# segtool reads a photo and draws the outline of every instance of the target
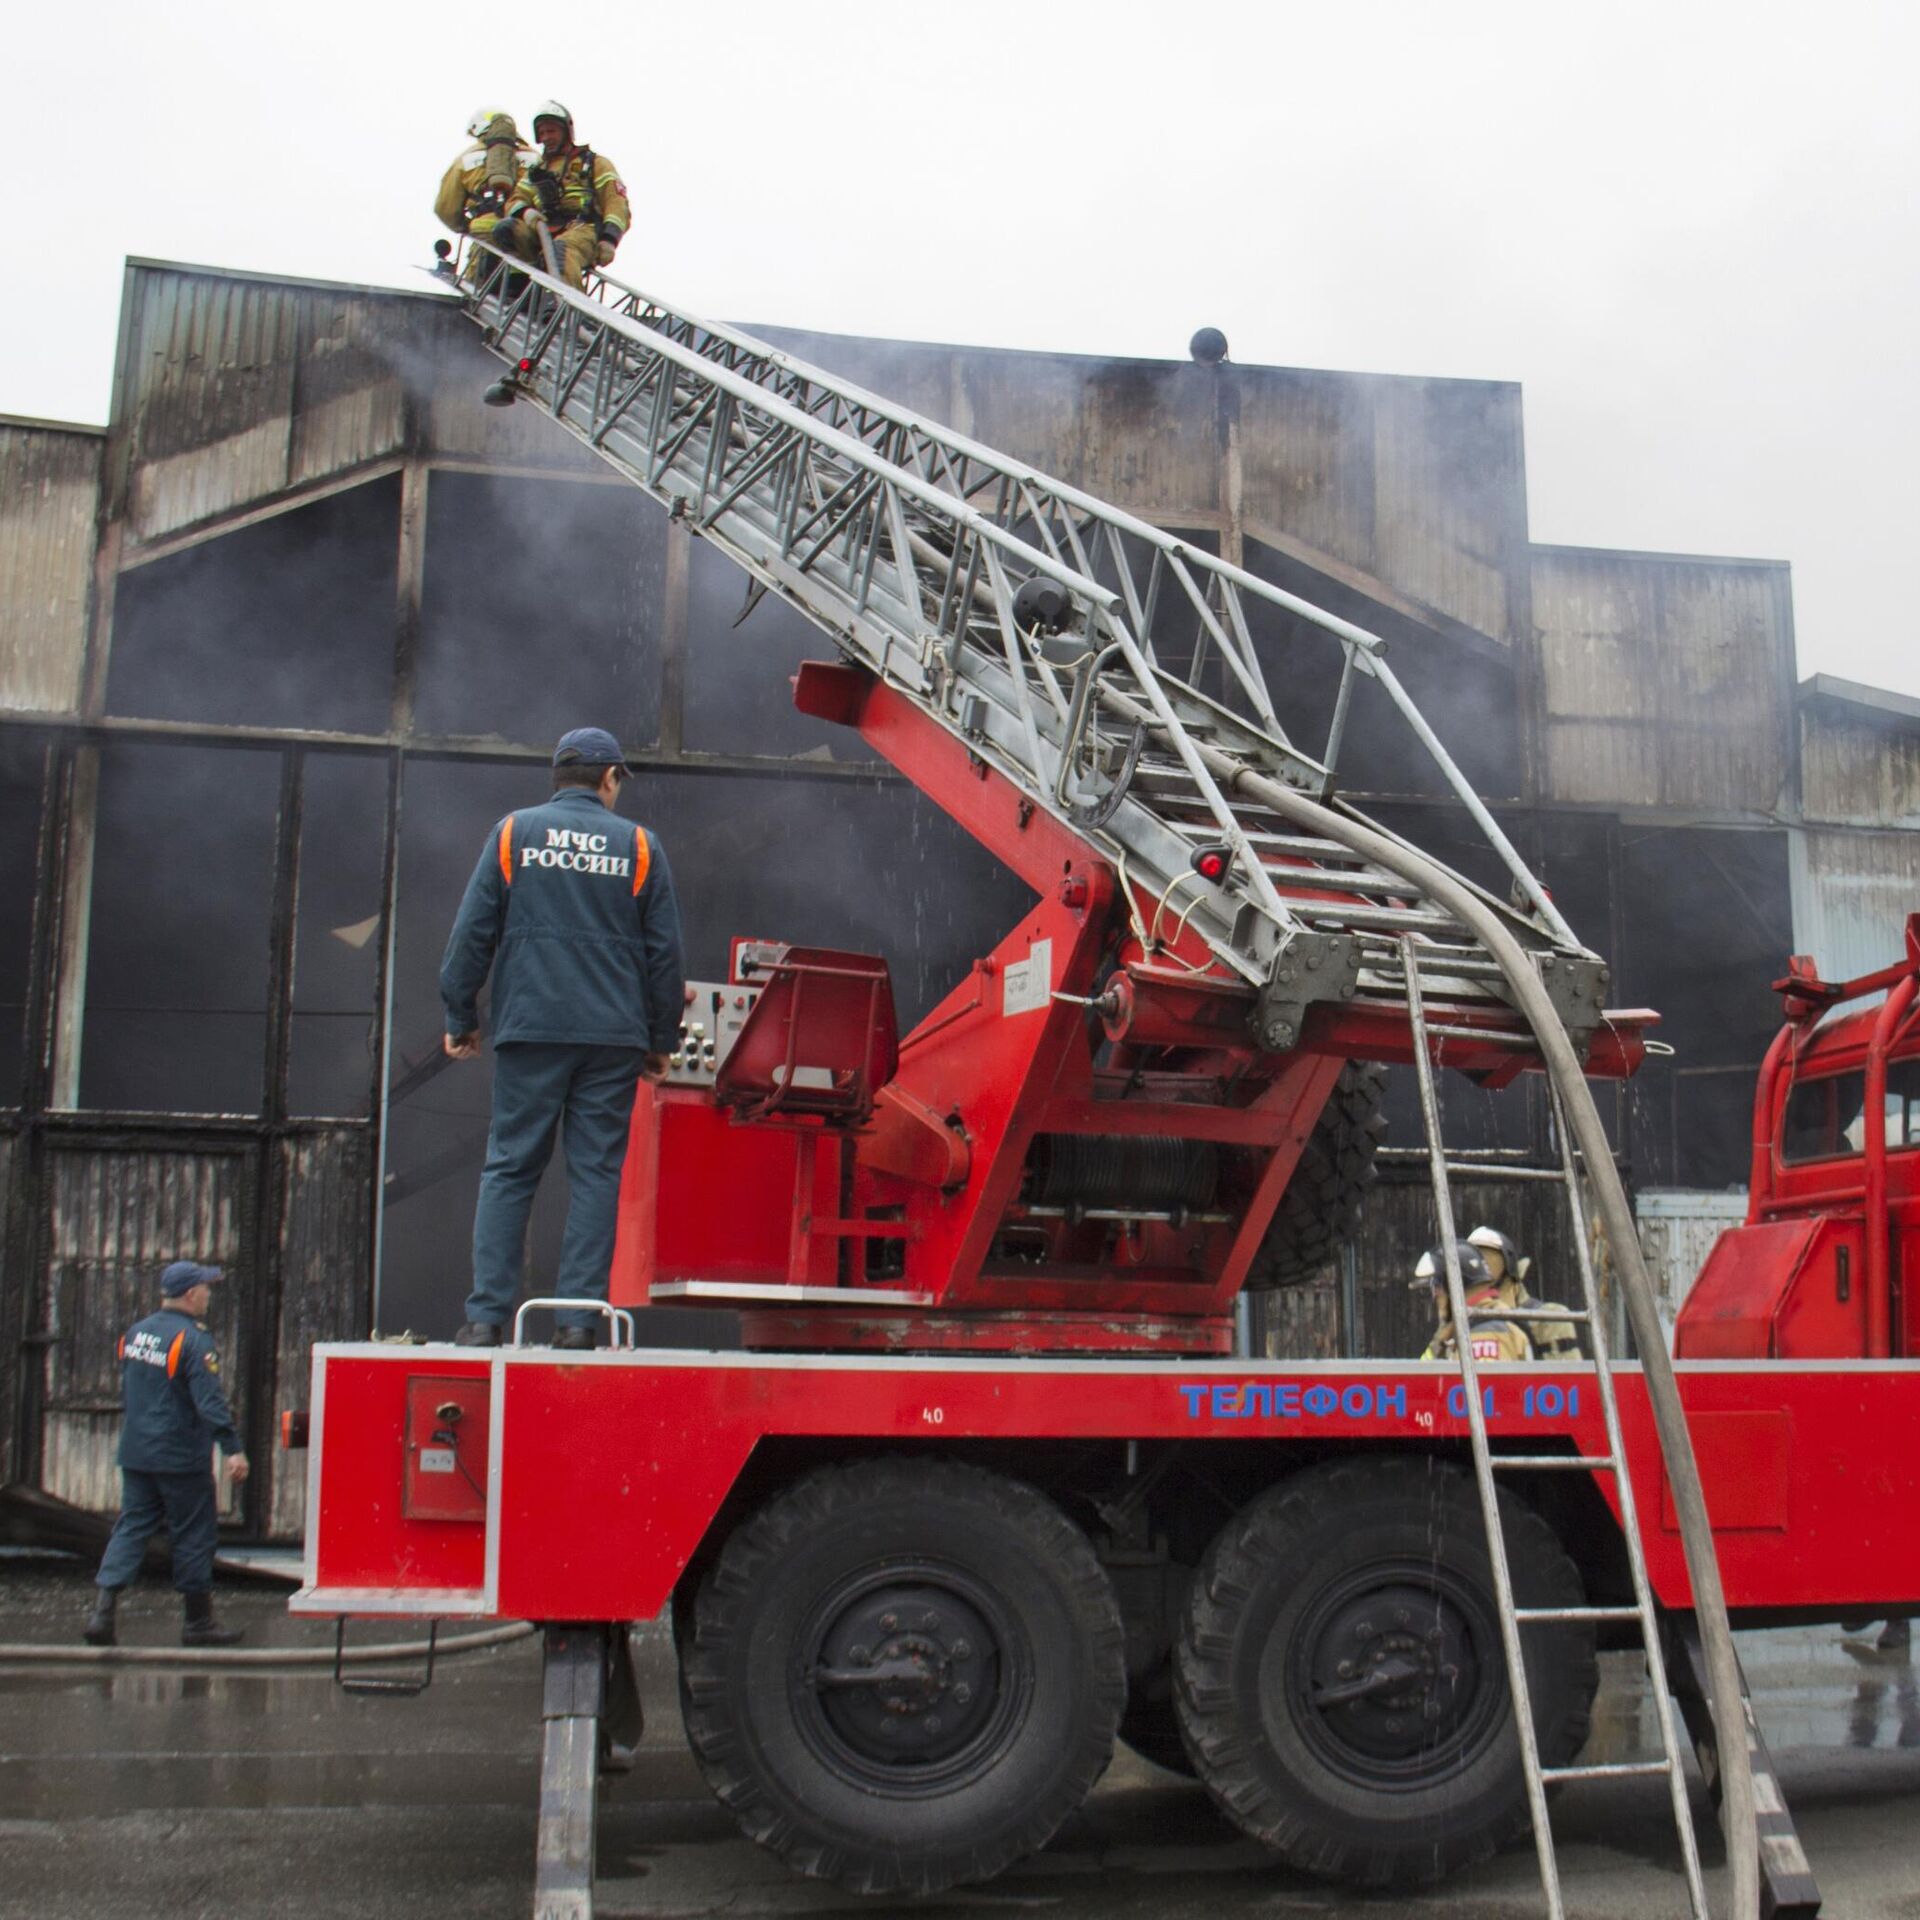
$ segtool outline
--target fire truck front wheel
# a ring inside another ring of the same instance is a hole
[[[801,1873],[866,1893],[918,1894],[989,1877],[1045,1843],[1106,1770],[1126,1693],[1123,1626],[1110,1585],[1086,1537],[1035,1489],[964,1465],[924,1459],[875,1459],[813,1472],[772,1499],[732,1534],[700,1587],[682,1660],[682,1701],[691,1744],[710,1784],[747,1832]]]
[[[1306,1871],[1364,1887],[1407,1887],[1431,1883],[1486,1857],[1526,1830],[1529,1812],[1480,1509],[1471,1478],[1444,1462],[1408,1458],[1343,1460],[1309,1470],[1264,1493],[1230,1522],[1203,1557],[1176,1640],[1177,1701],[1189,1750],[1208,1789],[1234,1823]],[[1523,1628],[1528,1684],[1543,1765],[1570,1763],[1586,1740],[1597,1677],[1594,1628],[1588,1622]],[[1553,1531],[1530,1508],[1502,1493],[1503,1530],[1518,1606],[1552,1608],[1583,1606],[1584,1585]]]

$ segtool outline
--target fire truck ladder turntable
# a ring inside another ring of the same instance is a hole
[[[1452,1248],[1451,1205],[1432,1089],[1435,1058],[1505,1047],[1546,1067],[1574,1213],[1581,1168],[1614,1256],[1673,1492],[1711,1690],[1734,1920],[1757,1917],[1759,1870],[1745,1703],[1699,1478],[1628,1203],[1581,1067],[1601,1022],[1607,969],[1580,943],[1390,669],[1380,638],[1165,532],[727,326],[704,321],[602,275],[580,292],[474,244],[460,299],[507,370],[486,395],[494,405],[527,399],[750,573],[757,594],[770,590],[820,628],[842,654],[966,746],[977,765],[1077,835],[1115,869],[1140,947],[1196,975],[1172,948],[1196,934],[1224,974],[1255,990],[1258,1044],[1277,1053],[1297,1043],[1309,1008],[1329,1002],[1377,1028],[1382,1058],[1411,1057],[1418,1068],[1442,1243]],[[1394,705],[1512,878],[1511,906],[1432,859],[1337,796],[1335,776],[1352,700],[1367,680]],[[1583,1262],[1584,1308],[1607,1417],[1608,1455],[1549,1462],[1612,1477],[1633,1567],[1634,1607],[1579,1609],[1579,1619],[1634,1618],[1643,1633],[1663,1741],[1654,1769],[1669,1777],[1692,1914],[1707,1912],[1590,1272]],[[1554,1920],[1565,1912],[1543,1795],[1550,1778],[1641,1772],[1640,1766],[1543,1770],[1532,1745],[1521,1635],[1537,1614],[1514,1607],[1498,1519],[1490,1456],[1468,1341],[1457,1343],[1545,1897]],[[1327,735],[1315,757],[1292,741],[1268,692],[1248,607],[1301,622],[1342,649],[1341,674]],[[1468,1324],[1456,1258],[1446,1273],[1457,1327]]]

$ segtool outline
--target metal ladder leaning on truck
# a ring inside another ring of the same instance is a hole
[[[801,668],[795,703],[851,727],[1034,889],[1036,906],[913,1033],[899,1037],[883,959],[739,940],[730,979],[699,989],[714,1026],[636,1106],[607,1352],[324,1346],[315,1352],[305,1612],[529,1617],[550,1628],[539,1910],[590,1911],[592,1803],[603,1719],[630,1690],[623,1623],[673,1605],[694,1752],[745,1828],[802,1871],[868,1892],[920,1892],[990,1875],[1045,1842],[1094,1785],[1119,1735],[1199,1775],[1228,1816],[1301,1866],[1367,1885],[1432,1881],[1533,1827],[1547,1912],[1564,1911],[1544,1792],[1556,1778],[1657,1771],[1668,1780],[1689,1913],[1707,1913],[1662,1662],[1675,1618],[1698,1624],[1704,1740],[1730,1832],[1729,1914],[1757,1914],[1759,1870],[1744,1705],[1699,1478],[1626,1202],[1583,1075],[1632,1072],[1651,1017],[1606,1010],[1607,968],[1574,935],[1391,672],[1377,637],[1176,538],[767,346],[599,276],[582,293],[486,257],[459,295],[506,370],[486,399],[535,404],[823,630],[839,658]],[[1592,1286],[1581,1304],[1596,1360],[1568,1374],[1415,1364],[1232,1361],[1235,1297],[1305,1277],[1340,1244],[1367,1175],[1382,1065],[1417,1067],[1443,1244],[1454,1238],[1432,1069],[1499,1086],[1530,1069],[1549,1076],[1569,1205],[1605,1226],[1643,1363],[1615,1393]],[[1512,882],[1503,902],[1351,807],[1336,787],[1341,743],[1356,698],[1398,714]],[[1657,1686],[1658,1760],[1580,1768],[1601,1635],[1643,1647]],[[1261,659],[1281,621],[1291,669],[1317,647],[1328,665],[1325,740],[1309,755],[1287,728]],[[1645,1542],[1635,1503],[1674,1522]]]

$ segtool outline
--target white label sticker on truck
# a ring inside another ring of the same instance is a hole
[[[1025,961],[1008,966],[1004,974],[1003,993],[1003,1017],[1044,1009],[1049,1005],[1052,990],[1051,973],[1051,940],[1047,939],[1034,942]]]
[[[451,1449],[426,1447],[420,1450],[418,1458],[419,1469],[422,1473],[451,1474],[456,1470],[455,1452]]]

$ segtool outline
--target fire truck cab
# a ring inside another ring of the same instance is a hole
[[[1763,1064],[1756,1089],[1748,1217],[1718,1240],[1678,1317],[1675,1355],[1692,1359],[1879,1359],[1920,1354],[1920,1288],[1903,1284],[1907,1275],[1920,1277],[1920,1021],[1914,1018],[1920,963],[1920,913],[1906,924],[1907,959],[1892,967],[1841,985],[1822,982],[1805,956],[1796,956],[1777,985],[1787,1017]],[[1881,1001],[1839,1014],[1840,1007],[1883,992]]]

